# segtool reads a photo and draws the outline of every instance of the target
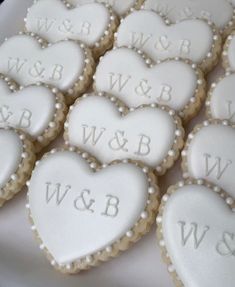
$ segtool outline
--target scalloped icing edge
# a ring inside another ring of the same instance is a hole
[[[51,143],[58,135],[61,131],[67,114],[67,106],[66,106],[63,94],[56,88],[54,88],[48,85],[42,83],[38,83],[34,85],[30,85],[27,87],[38,86],[43,86],[49,89],[55,96],[55,102],[54,113],[53,117],[49,123],[48,122],[48,127],[45,129],[43,133],[39,135],[36,139],[34,139],[28,135],[28,136],[33,143],[35,148],[35,152],[37,153],[41,151],[41,149],[45,147]],[[4,75],[0,73],[0,79],[4,81],[8,86],[11,93],[14,93],[23,89],[23,88],[14,81],[7,76]],[[11,125],[8,126],[11,127]]]
[[[202,71],[198,66],[198,65],[189,60],[185,59],[182,59],[178,57],[173,58],[169,58],[165,60],[159,60],[155,62],[150,58],[141,50],[137,49],[133,47],[125,47],[127,48],[134,51],[140,55],[145,62],[147,67],[151,69],[152,68],[162,63],[174,60],[174,61],[178,61],[183,62],[191,66],[192,68],[195,72],[197,79],[197,87],[196,87],[194,95],[190,98],[188,102],[185,106],[184,108],[177,112],[180,118],[182,119],[183,123],[186,123],[194,117],[199,112],[206,97],[206,82],[204,77],[204,73]],[[93,81],[93,88],[96,93],[100,93],[99,92],[96,88],[95,81],[95,73],[93,76],[94,83]],[[118,47],[114,47],[113,50],[106,52],[105,56],[106,55],[116,49],[120,49]],[[104,56],[103,56],[101,57],[100,57],[98,65],[102,60]],[[155,103],[159,106],[160,104]]]
[[[15,132],[19,137],[22,143],[23,151],[21,157],[22,159],[17,169],[14,174],[11,175],[9,180],[8,181],[0,190],[1,194],[0,195],[0,207],[2,207],[5,202],[13,198],[17,193],[21,191],[22,187],[23,187],[30,176],[33,169],[36,158],[34,150],[34,147],[32,143],[25,133],[19,130],[8,128],[0,128],[3,130],[11,130]]]
[[[70,274],[77,273],[83,270],[86,270],[99,265],[103,262],[117,256],[122,252],[126,250],[148,232],[150,231],[151,227],[155,220],[159,204],[159,196],[160,194],[157,177],[153,174],[152,170],[141,163],[128,160],[118,161],[114,161],[107,165],[102,165],[93,157],[87,153],[81,151],[74,147],[67,147],[60,149],[53,149],[42,157],[41,161],[50,155],[60,151],[71,151],[80,155],[86,160],[93,172],[97,172],[100,170],[119,163],[131,163],[141,168],[148,178],[149,185],[148,188],[148,197],[144,211],[140,215],[139,219],[130,230],[127,231],[126,234],[111,245],[95,253],[65,265],[61,265],[57,263],[41,239],[33,220],[30,208],[28,194],[27,195],[27,201],[26,208],[28,211],[28,215],[32,230],[35,238],[38,243],[40,248],[44,253],[51,264],[55,269],[61,272]],[[30,185],[29,180],[27,183],[28,189]],[[39,160],[36,164],[37,166],[40,162]]]
[[[165,195],[163,195],[160,205],[158,215],[156,219],[157,229],[156,233],[157,239],[158,244],[161,250],[161,255],[163,262],[167,265],[167,269],[172,278],[174,283],[176,287],[185,287],[178,275],[173,264],[172,263],[166,247],[165,245],[164,238],[162,230],[162,218],[164,210],[166,203],[172,194],[177,193],[178,189],[186,185],[196,185],[208,187],[222,198],[223,198],[225,202],[231,209],[235,208],[235,203],[233,199],[225,192],[219,187],[213,184],[208,181],[201,179],[192,179],[192,178],[184,181],[180,181],[176,184],[169,187]]]
[[[110,94],[101,92],[97,93],[91,93],[91,94],[106,98],[110,100],[117,108],[119,112],[121,117],[125,117],[129,113],[133,112],[142,108],[147,107],[157,108],[161,110],[166,111],[173,119],[176,126],[175,136],[174,141],[171,148],[168,152],[166,156],[158,166],[154,168],[150,167],[148,168],[152,168],[157,176],[165,174],[167,170],[171,168],[180,155],[180,151],[184,144],[184,138],[185,132],[181,120],[177,115],[175,111],[166,106],[162,106],[157,104],[146,105],[142,105],[136,108],[129,108],[120,100],[116,97]],[[64,135],[65,145],[70,146],[68,132],[68,126],[69,118],[74,106],[78,104],[82,98],[89,97],[89,94],[84,94],[82,97],[77,99],[73,106],[71,106],[70,107],[64,127]],[[86,152],[86,151],[78,147],[76,148],[82,152]],[[130,160],[133,162],[138,162],[135,160]],[[143,164],[147,166],[144,162]]]

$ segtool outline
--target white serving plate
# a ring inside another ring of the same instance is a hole
[[[27,213],[25,208],[26,194],[26,190],[24,190],[11,201],[6,204],[0,211],[0,287],[88,287],[174,287],[166,267],[162,262],[160,256],[160,251],[156,241],[155,232],[156,227],[153,226],[152,231],[126,252],[122,254],[118,257],[98,267],[76,275],[62,275],[53,269],[40,250],[34,239],[28,222]],[[7,37],[13,35],[23,28],[23,19],[25,16],[27,7],[33,3],[33,0],[6,0],[0,7],[0,43]],[[161,191],[165,192],[167,187],[172,184],[181,179],[180,161],[176,165],[167,175],[160,179]],[[204,110],[200,115],[189,124],[188,129],[190,131],[194,124],[201,121],[204,117]],[[222,74],[222,69],[217,69],[210,77],[210,79],[216,78],[217,74]],[[54,147],[60,145],[63,140],[60,139],[52,145]]]

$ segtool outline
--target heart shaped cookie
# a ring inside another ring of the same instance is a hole
[[[80,149],[88,152],[93,155],[104,164],[109,163],[115,160],[120,160],[128,158],[135,161],[140,161],[154,169],[157,173],[162,175],[167,169],[171,167],[179,155],[179,151],[183,145],[184,131],[180,120],[173,110],[170,110],[166,107],[159,107],[155,104],[148,106],[141,106],[136,109],[129,109],[121,102],[111,95],[96,94],[85,95],[81,98],[72,106],[65,125],[65,140],[68,145],[76,146]]]
[[[172,276],[177,287],[195,286],[206,287],[211,286],[215,287],[228,286],[235,286],[235,281],[234,270],[235,264],[234,260],[235,242],[235,216],[232,210],[235,205],[232,199],[226,197],[226,193],[216,186],[200,181],[194,181],[180,182],[176,185],[169,188],[168,192],[163,198],[160,209],[160,213],[157,219],[158,228],[157,229],[158,240],[162,250],[163,259],[167,263],[168,269]]]
[[[31,33],[32,34],[22,34],[14,36],[6,40],[0,47],[0,72],[10,77],[23,86],[26,86],[40,82],[46,84],[51,85],[65,92],[69,102],[76,97],[90,84],[92,77],[94,63],[89,49],[84,46],[84,44],[73,41],[67,40],[52,44],[48,44],[40,38]]]
[[[235,52],[234,54],[235,48],[235,32],[234,32],[230,35],[229,35],[225,43],[223,51],[223,58],[222,56],[223,62],[223,66],[227,71],[234,72],[235,70]]]
[[[158,197],[159,193],[154,176],[146,167],[128,162],[117,162],[105,167],[100,166],[97,162],[86,153],[80,153],[73,148],[57,151],[53,150],[48,154],[44,156],[35,169],[29,182],[28,205],[32,227],[40,244],[40,248],[45,251],[48,258],[53,266],[63,272],[74,273],[92,267],[117,255],[139,239],[149,230],[152,223],[158,207]]]
[[[209,120],[195,127],[193,131],[189,135],[185,145],[184,151],[182,151],[182,166],[185,178],[191,177],[199,179],[205,179],[223,188],[231,196],[235,197],[235,184],[234,180],[235,166],[235,130],[233,125],[229,125],[227,121],[215,120]]]
[[[169,60],[161,62],[156,65],[151,64],[151,61],[142,54],[134,50],[123,47],[107,52],[101,59],[97,67],[94,79],[94,89],[97,91],[103,91],[114,95],[124,102],[130,107],[136,107],[140,105],[156,103],[163,105],[167,105],[178,112],[181,117],[186,121],[192,117],[200,107],[205,95],[205,82],[201,72],[196,65],[190,65],[186,62],[178,60]],[[180,84],[184,81],[184,85]]]
[[[143,10],[133,12],[124,19],[122,21],[116,33],[116,46],[120,47],[124,46],[133,47],[141,50],[149,56],[154,61],[177,57],[185,59],[189,59],[200,66],[202,70],[206,72],[210,71],[217,62],[221,49],[221,38],[216,28],[210,23],[199,19],[185,20],[179,23],[173,25],[169,25],[169,21],[164,21],[163,17],[152,11]],[[198,41],[198,35],[202,36],[203,41]]]
[[[67,109],[65,104],[63,95],[56,89],[51,89],[48,87],[41,85],[32,85],[20,90],[16,83],[0,74],[0,128],[7,127],[8,126],[23,130],[28,134],[29,134],[35,146],[36,151],[40,151],[42,147],[43,147],[50,143],[60,132],[64,122]]]
[[[234,18],[234,10],[232,6],[225,0],[199,0],[195,1],[189,0],[146,0],[143,8],[156,11],[157,13],[167,17],[171,22],[175,23],[185,19],[200,18],[205,19],[214,23],[219,28],[221,33],[225,36],[233,30],[235,25]],[[220,12],[223,11],[223,13]]]
[[[25,184],[30,175],[34,165],[35,159],[33,144],[30,142],[24,133],[16,130],[5,128],[0,128],[0,206],[2,206],[6,201],[11,199],[14,195],[18,193]]]
[[[209,118],[212,118],[224,120],[228,120],[233,123],[235,123],[235,97],[234,93],[235,87],[235,74],[231,74],[228,72],[225,76],[221,78],[216,82],[212,83],[211,87],[208,94],[208,98],[206,103],[207,109],[207,114]]]
[[[70,3],[74,5],[80,5],[97,2],[100,3],[107,4],[105,5],[110,5],[115,13],[120,17],[122,17],[124,16],[135,9],[139,9],[143,3],[145,1],[143,0],[66,0]]]
[[[55,42],[66,39],[79,40],[85,43],[88,47],[92,49],[93,53],[96,57],[105,52],[112,45],[114,30],[115,32],[118,22],[118,21],[115,15],[110,8],[98,3],[92,3],[75,8],[64,1],[60,0],[45,0],[36,2],[28,11],[25,21],[26,21],[26,29],[37,34],[50,42]]]

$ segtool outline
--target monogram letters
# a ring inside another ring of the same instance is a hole
[[[81,22],[78,24],[69,19],[64,19],[62,20],[58,23],[56,19],[50,19],[46,17],[42,18],[37,18],[37,30],[40,32],[48,32],[54,28],[59,32],[64,34],[69,33],[74,35],[75,34],[90,35],[91,33],[91,23],[90,23],[86,21]]]
[[[167,35],[162,35],[158,37],[157,36],[156,40],[152,34],[145,34],[142,32],[131,31],[130,34],[131,43],[130,44],[135,47],[141,49],[151,42],[151,45],[158,51],[170,51],[173,47],[179,50],[179,55],[181,55],[190,54],[191,50],[191,41],[188,39],[182,39],[176,42],[172,42]]]
[[[233,233],[225,232],[224,231],[222,238],[222,240],[217,244],[216,249],[217,253],[222,256],[235,256],[235,237]]]
[[[110,85],[109,83],[110,90],[114,90],[117,87],[118,92],[121,92],[131,78],[131,76],[125,76],[121,74],[110,73],[109,76],[109,81]]]
[[[210,154],[206,154],[205,152],[204,156],[205,162],[205,174],[206,176],[210,176],[213,172],[215,175],[217,180],[220,180],[228,168],[232,163],[232,161],[228,159],[229,160],[223,160],[221,157],[217,156],[213,158]]]
[[[209,20],[212,20],[212,15],[209,11],[205,10],[201,10],[199,14],[201,15],[198,15],[196,14],[192,6],[188,3],[188,6],[183,7],[182,9],[177,11],[177,7],[176,9],[173,5],[170,5],[166,3],[157,3],[153,8],[156,12],[164,15],[170,18],[170,14],[176,14],[177,18],[181,19],[181,20],[194,17],[197,17]]]
[[[194,222],[188,224],[184,221],[179,221],[178,223],[180,230],[180,238],[182,247],[187,247],[185,246],[191,247],[192,245],[195,250],[196,250],[200,249],[205,241],[211,230],[212,229],[208,226],[201,226],[198,224]],[[217,242],[215,246],[215,250],[218,255],[223,257],[228,256],[235,256],[235,234],[230,232],[225,231],[223,232],[222,230],[222,234],[221,238],[216,239]]]
[[[12,124],[12,122],[16,122],[16,126],[19,128],[29,128],[31,125],[32,116],[33,116],[31,111],[27,109],[23,109],[18,111],[14,114],[11,110],[9,106],[5,105],[1,106],[3,107],[0,106],[0,126],[3,125],[3,126],[7,124]]]
[[[198,224],[196,223],[192,223],[191,222],[190,227],[187,232],[186,230],[187,226],[186,227],[186,222],[182,221],[179,221],[178,223],[180,227],[181,233],[181,242],[182,246],[186,246],[187,242],[192,238],[191,240],[193,244],[194,248],[194,249],[198,249],[200,245],[204,239],[206,234],[209,230],[210,228],[209,226],[205,226],[202,228],[202,232],[199,234],[198,228]]]
[[[63,77],[63,72],[64,68],[62,65],[58,64],[54,64],[47,68],[43,65],[45,64],[40,61],[35,61],[32,65],[28,66],[28,60],[26,59],[15,58],[9,57],[8,60],[8,66],[7,73],[16,72],[14,73],[20,74],[25,69],[29,76],[33,77],[34,78],[39,78],[39,80],[43,80],[45,77],[45,72],[49,73],[49,79],[52,80],[57,81],[62,79]]]
[[[95,146],[99,144],[104,144],[103,140],[104,136],[108,131],[104,128],[99,128],[95,126],[89,126],[84,124],[82,127],[83,131],[82,136],[83,134],[83,139],[82,141],[84,145],[89,145]],[[129,151],[128,146],[129,143],[128,136],[125,131],[121,130],[117,130],[113,132],[113,136],[107,142],[107,146],[113,151],[120,151],[127,152]],[[151,150],[151,139],[149,136],[142,134],[138,135],[137,135],[136,139],[137,143],[136,151],[133,153],[139,156],[146,156],[150,154]]]
[[[140,80],[137,81],[130,76],[131,75],[126,75],[114,73],[109,73],[109,87],[110,91],[116,91],[120,93],[125,91],[124,90],[127,88],[132,87],[134,92],[137,96],[144,97],[150,99],[154,97],[158,100],[162,102],[167,102],[171,101],[172,97],[172,88],[169,84],[165,83],[162,83],[159,95],[157,95],[153,93],[153,89],[149,80],[144,78]],[[185,48],[183,49],[186,49],[186,45]]]
[[[72,199],[73,206],[77,211],[89,214],[100,212],[100,216],[102,216],[109,218],[114,218],[118,216],[119,212],[120,201],[118,197],[114,195],[108,194],[103,198],[103,211],[99,211],[97,206],[96,201],[92,196],[92,191],[88,189],[83,189],[75,199]],[[45,183],[46,187],[46,203],[51,205],[55,202],[55,206],[62,206],[64,201],[69,200],[69,193],[72,192],[72,185],[65,185],[58,183],[53,184],[52,182]]]
[[[71,189],[71,186],[69,185],[63,186],[59,183],[56,183],[54,186],[51,182],[47,182],[46,185],[46,203],[49,204],[55,196],[55,201],[57,206],[59,206],[65,198],[67,194]]]

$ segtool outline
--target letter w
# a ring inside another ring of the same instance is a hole
[[[67,184],[62,192],[61,184],[59,183],[55,184],[54,189],[52,192],[50,187],[51,187],[52,184],[49,182],[47,183],[46,184],[46,202],[49,203],[55,196],[56,200],[56,205],[60,205],[61,203],[64,199],[68,192],[71,188],[71,186]]]
[[[114,86],[118,86],[118,91],[121,92],[131,78],[131,76],[125,76],[127,77],[123,79],[124,75],[120,74],[109,73],[111,74],[109,74],[110,76],[110,90],[112,90],[116,87]]]
[[[92,129],[91,130],[89,134],[87,134],[87,131],[86,133],[88,127],[87,125],[83,125],[83,144],[87,144],[87,142],[91,141],[91,143],[94,147],[96,145],[102,136],[106,129],[105,128],[101,128],[100,130],[101,131],[96,133],[97,129],[98,128],[94,126],[90,128]]]
[[[144,47],[145,45],[152,36],[151,34],[147,35],[143,34],[145,33],[132,32],[131,37],[131,44],[133,47],[140,48],[140,49]]]
[[[37,27],[39,32],[43,30],[47,32],[50,30],[55,21],[54,19],[52,20],[47,19],[49,18],[38,18],[37,21]]]
[[[8,73],[12,71],[13,70],[14,70],[18,73],[19,73],[24,65],[27,61],[28,60],[20,60],[19,58],[15,58],[9,57],[8,60]]]
[[[232,161],[231,160],[227,160],[223,167],[222,164],[222,159],[219,157],[215,157],[214,160],[215,160],[214,164],[211,164],[210,166],[210,159],[213,157],[209,154],[204,154],[205,160],[205,165],[206,171],[205,169],[206,176],[210,176],[211,173],[215,170],[216,170],[216,178],[218,181],[222,177],[226,170],[232,163]]]
[[[185,227],[186,223],[182,221],[179,221],[178,223],[181,229],[181,240],[182,246],[185,246],[191,237],[194,243],[194,248],[197,249],[200,245],[209,229],[209,226],[204,226],[203,230],[200,236],[198,233],[198,224],[194,223],[191,223],[190,226],[191,226],[187,233],[186,234]]]

